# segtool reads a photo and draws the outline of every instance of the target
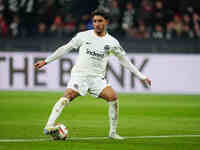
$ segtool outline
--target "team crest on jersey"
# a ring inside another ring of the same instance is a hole
[[[110,46],[109,45],[105,45],[104,47],[104,51],[107,52],[110,50]]]

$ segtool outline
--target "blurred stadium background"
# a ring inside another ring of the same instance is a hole
[[[84,0],[84,3],[79,0],[0,0],[0,36],[1,40],[0,47],[1,51],[11,51],[15,50],[22,51],[51,51],[61,44],[66,43],[76,32],[86,30],[91,28],[90,12],[99,7],[103,7],[109,11],[112,19],[108,30],[115,36],[118,37],[124,47],[130,52],[176,53],[199,53],[200,49],[200,45],[198,41],[200,37],[200,16],[199,1],[194,0],[186,1],[177,0],[175,3],[173,0],[101,0]]]
[[[0,150],[9,149],[69,149],[109,149],[170,150],[199,150],[200,146],[199,112],[200,108],[200,23],[200,1],[194,0],[186,1],[178,0],[76,0],[0,0],[0,130]],[[111,14],[111,20],[108,31],[118,39],[127,52],[131,60],[141,71],[152,79],[153,83],[151,88],[147,87],[138,81],[113,58],[109,62],[107,78],[119,94],[120,104],[120,118],[119,129],[122,136],[131,137],[124,141],[110,141],[101,137],[105,137],[108,131],[107,104],[102,101],[94,101],[92,97],[88,96],[79,99],[64,112],[59,121],[69,126],[71,139],[67,142],[51,143],[41,132],[53,105],[63,93],[69,79],[69,73],[77,55],[76,51],[50,64],[44,69],[38,71],[34,70],[33,65],[35,61],[45,58],[58,47],[68,42],[77,32],[87,30],[92,28],[90,12],[99,7],[106,9]],[[86,137],[100,137],[92,140],[83,139]]]

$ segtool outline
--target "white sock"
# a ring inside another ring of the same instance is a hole
[[[58,118],[62,111],[64,107],[68,104],[69,104],[70,100],[65,97],[61,97],[54,106],[50,115],[48,121],[46,125],[46,127],[50,126],[54,126],[55,124],[56,119]]]
[[[119,110],[118,105],[118,101],[116,100],[117,101],[113,101],[109,102],[109,114],[110,128],[109,135],[111,135],[111,133],[116,133],[117,126],[118,122],[118,112]]]

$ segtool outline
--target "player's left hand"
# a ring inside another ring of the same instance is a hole
[[[151,86],[152,82],[149,78],[145,78],[147,79],[141,80],[141,81],[148,86]]]

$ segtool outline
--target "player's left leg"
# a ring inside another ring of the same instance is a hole
[[[115,139],[124,139],[124,138],[118,135],[116,129],[117,131],[118,118],[119,106],[117,98],[117,94],[116,93],[112,88],[113,87],[108,86],[104,88],[100,94],[99,97],[105,99],[109,104],[109,116],[110,126],[109,137]]]

